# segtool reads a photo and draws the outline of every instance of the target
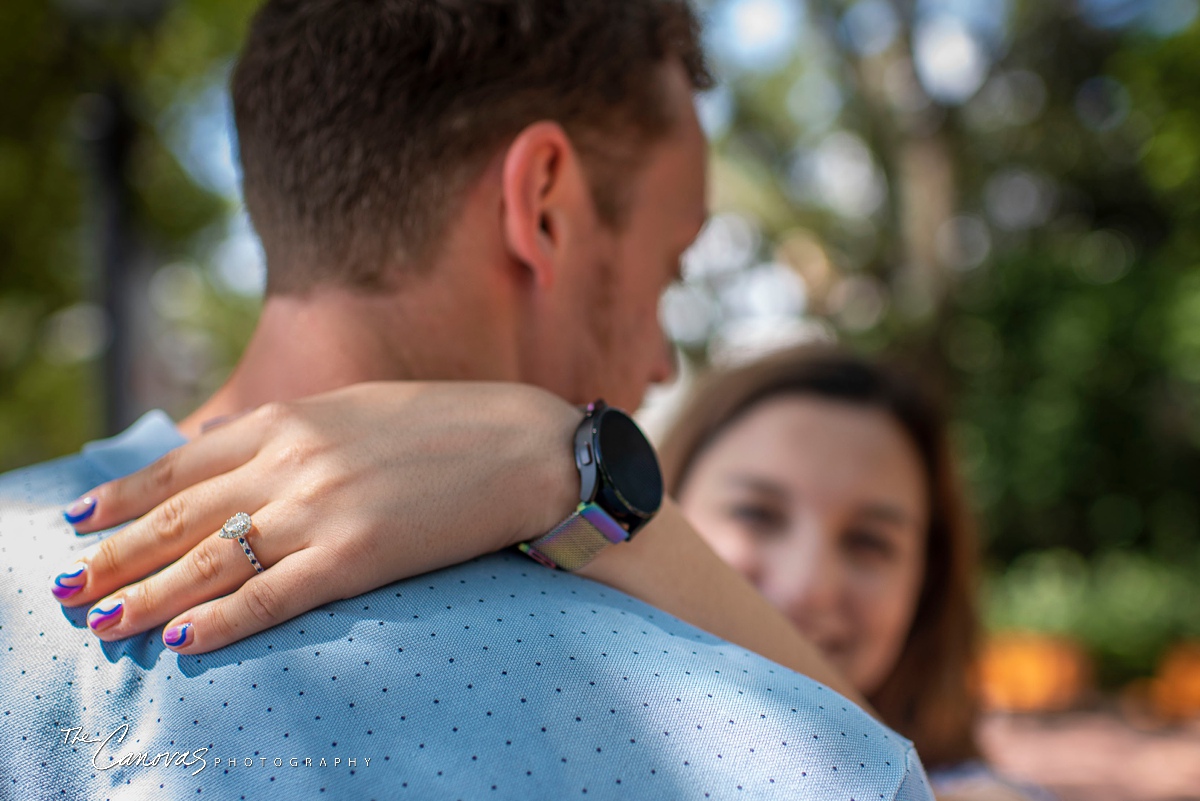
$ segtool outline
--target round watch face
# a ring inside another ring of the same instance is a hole
[[[609,486],[630,509],[634,513],[647,517],[657,511],[662,502],[663,490],[662,476],[654,450],[634,421],[627,414],[609,407],[602,412],[597,423],[596,444],[598,460],[605,474]]]

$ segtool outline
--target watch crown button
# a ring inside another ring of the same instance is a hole
[[[591,448],[589,444],[586,443],[579,449],[578,454],[579,464],[582,466],[588,465],[592,463],[593,459]]]

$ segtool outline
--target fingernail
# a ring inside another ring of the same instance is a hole
[[[107,628],[119,621],[123,612],[123,601],[119,599],[106,599],[88,612],[87,621],[90,628],[96,632]]]
[[[92,496],[85,496],[71,503],[64,511],[64,517],[68,523],[73,526],[91,517],[94,513],[96,509],[96,498]]]
[[[206,433],[218,427],[232,422],[250,413],[254,409],[243,409],[243,410],[229,414],[212,418],[201,423],[201,434]]]
[[[163,641],[166,646],[173,649],[183,647],[190,644],[192,633],[192,625],[190,622],[172,626],[166,629],[163,634]]]
[[[58,600],[64,600],[81,591],[86,583],[87,564],[80,562],[76,562],[65,571],[56,576],[53,583],[52,593]]]

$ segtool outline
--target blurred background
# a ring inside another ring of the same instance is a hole
[[[992,714],[985,740],[1002,766],[1057,787],[1065,798],[1200,798],[1200,791],[1200,741],[1200,283],[1200,0],[713,0],[704,3],[710,52],[722,84],[701,99],[702,120],[713,142],[713,218],[685,263],[685,280],[664,298],[663,320],[683,353],[683,385],[700,370],[808,339],[837,340],[920,365],[953,399],[956,440],[984,526],[988,562],[984,602],[992,635],[979,673]],[[182,415],[220,384],[253,326],[264,277],[262,256],[240,205],[226,83],[254,0],[5,0],[0,12],[0,470],[63,455],[157,407]],[[647,418],[668,416],[677,390],[655,394]],[[1128,781],[1108,777],[1117,754]]]

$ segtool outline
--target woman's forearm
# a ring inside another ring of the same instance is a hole
[[[668,498],[654,519],[630,541],[605,549],[577,574],[613,587],[706,631],[748,649],[830,687],[869,710],[864,699],[783,614],[771,605],[744,577],[718,557],[684,517],[676,504]],[[529,430],[520,459],[523,490],[513,496],[520,499],[512,544],[539,536],[567,516],[578,499],[580,476],[572,460],[574,432],[582,415],[559,399],[542,392],[539,399],[547,402],[525,405],[521,423]]]

